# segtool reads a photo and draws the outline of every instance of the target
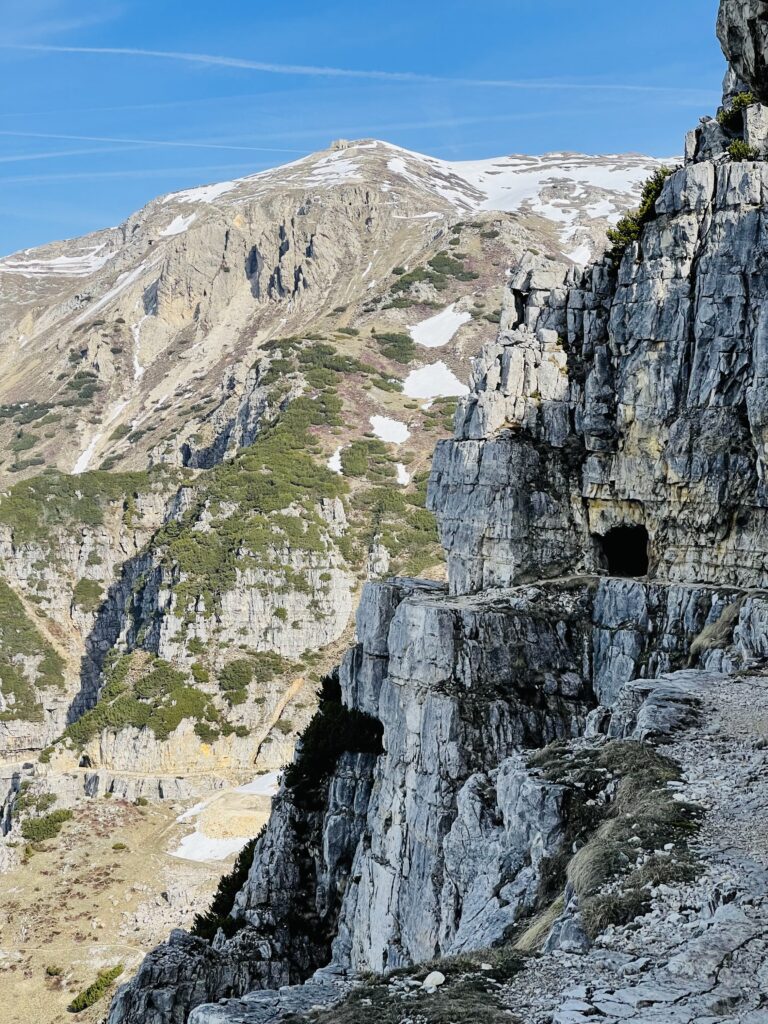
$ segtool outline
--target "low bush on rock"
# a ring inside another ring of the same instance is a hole
[[[405,365],[415,358],[416,352],[416,347],[410,335],[397,332],[385,332],[375,334],[375,340],[384,356],[389,359]]]
[[[737,139],[732,142],[728,149],[728,152],[733,162],[741,162],[754,161],[758,159],[758,155],[757,151],[743,140]]]
[[[94,612],[99,606],[103,598],[103,590],[101,585],[97,581],[86,578],[82,578],[76,583],[73,593],[73,601],[76,606],[86,612]]]
[[[73,818],[73,811],[66,809],[61,809],[39,817],[29,818],[22,823],[21,832],[24,839],[31,843],[36,843],[55,838],[59,833],[64,823]]]
[[[314,1024],[400,1024],[405,1020],[419,1021],[423,1024],[508,1024],[512,1019],[499,998],[499,985],[510,982],[525,965],[526,958],[508,945],[447,958],[392,972],[377,981],[371,980],[357,988],[341,1003],[313,1018]],[[425,991],[410,983],[422,982],[434,971],[439,971],[446,980],[435,990]],[[417,993],[415,997],[402,998],[408,991]]]
[[[647,745],[633,741],[613,741],[601,747],[588,747],[573,752],[566,743],[555,743],[531,756],[528,763],[550,781],[573,788],[567,807],[568,833],[560,856],[543,865],[543,908],[561,891],[568,880],[578,897],[582,922],[589,937],[594,939],[609,925],[624,925],[650,908],[650,887],[690,880],[698,874],[698,864],[688,848],[688,841],[698,828],[701,809],[674,799],[667,783],[680,781],[679,765]],[[614,795],[605,803],[594,799],[610,783],[617,785]]]
[[[78,1013],[92,1006],[106,994],[112,984],[123,972],[124,968],[121,963],[112,968],[98,973],[96,981],[74,998],[67,1008],[70,1013]]]
[[[627,214],[619,220],[615,228],[608,230],[608,238],[612,245],[608,255],[616,265],[620,262],[628,246],[639,240],[644,226],[655,218],[655,205],[669,176],[674,173],[674,169],[669,167],[659,167],[643,186],[640,205],[638,209]]]
[[[750,92],[742,92],[735,96],[730,107],[719,112],[717,116],[717,121],[726,131],[734,133],[741,133],[744,129],[744,112],[746,108],[756,102],[754,95]]]

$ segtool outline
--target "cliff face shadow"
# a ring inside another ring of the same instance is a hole
[[[152,568],[152,555],[148,550],[128,560],[123,566],[120,578],[111,585],[103,602],[99,609],[92,629],[85,642],[85,652],[81,660],[80,673],[80,688],[67,710],[67,724],[71,724],[94,706],[97,701],[105,659],[116,643],[126,626],[126,617],[134,614],[134,609],[141,604],[134,592],[138,583]],[[131,636],[136,632],[131,623],[128,631]]]

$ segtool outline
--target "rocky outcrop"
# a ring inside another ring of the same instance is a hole
[[[768,101],[768,62],[766,58],[768,51],[768,4],[763,0],[722,0],[718,16],[717,33],[729,64],[740,80],[762,101]]]
[[[230,915],[237,923],[236,935],[228,940],[220,931],[213,945],[180,931],[145,960],[134,981],[120,990],[110,1011],[110,1021],[137,1020],[150,1024],[184,1021],[193,1006],[226,997],[242,995],[253,988],[274,988],[301,981],[330,955],[330,944],[354,849],[359,840],[370,794],[373,759],[370,755],[345,755],[340,761],[320,809],[307,812],[285,788],[276,799],[269,828],[257,844],[248,884],[238,895]]]
[[[476,363],[474,390],[457,413],[457,441],[439,443],[434,461],[430,502],[439,518],[453,592],[465,593],[537,577],[601,570],[626,571],[620,560],[612,562],[612,537],[647,563],[651,577],[672,581],[697,580],[743,586],[765,586],[768,537],[765,506],[764,313],[766,302],[762,264],[766,257],[761,231],[768,176],[764,163],[700,163],[681,168],[670,176],[656,204],[656,217],[625,255],[615,273],[606,261],[580,277],[534,266],[522,267],[511,280],[513,292],[527,297],[519,319]]]
[[[168,660],[194,660],[189,647],[215,643],[224,647],[237,645],[256,651],[271,651],[297,662],[305,651],[318,651],[337,640],[347,627],[353,608],[354,579],[337,546],[348,527],[343,504],[339,499],[322,499],[316,507],[322,528],[322,548],[315,552],[277,537],[259,560],[242,551],[233,585],[222,592],[214,609],[202,594],[182,602],[178,595],[187,579],[182,572],[165,566],[162,551],[157,553],[134,600],[133,621],[128,623],[127,639],[140,638],[141,645]],[[190,529],[206,533],[211,529],[205,508]],[[290,507],[283,514],[301,522],[303,509]]]
[[[249,925],[229,941],[222,934],[198,955],[182,936],[155,951],[112,1009],[112,1023],[139,1020],[153,999],[171,999],[180,1020],[204,996],[178,980],[182,958],[194,959],[191,975],[207,978],[205,1000],[239,996],[250,988],[294,983],[328,962],[330,946],[305,944],[304,934],[318,935],[314,915],[319,893],[335,892],[340,895],[327,908],[321,933],[332,946],[334,963],[346,969],[379,971],[497,943],[538,906],[549,865],[561,852],[568,836],[565,789],[530,774],[522,750],[583,734],[592,708],[617,702],[624,683],[642,673],[660,673],[685,666],[692,642],[720,618],[737,594],[703,587],[666,587],[616,579],[584,579],[566,591],[554,583],[497,592],[493,597],[450,598],[439,585],[402,580],[367,586],[358,615],[358,644],[346,655],[341,671],[342,695],[349,706],[375,716],[382,722],[384,754],[372,766],[372,785],[349,792],[349,764],[340,762],[322,817],[301,812],[285,792],[257,849],[254,868],[232,911]],[[723,643],[733,640],[734,618]],[[152,1024],[171,1020],[158,1012]]]
[[[89,506],[84,521],[68,520],[62,509],[62,522],[47,530],[41,522],[30,537],[26,528],[0,525],[0,554],[5,582],[42,638],[61,660],[61,684],[36,693],[41,712],[31,709],[15,717],[13,707],[2,706],[7,720],[0,722],[0,755],[12,756],[38,751],[60,735],[66,725],[96,702],[104,659],[125,630],[125,610],[137,580],[150,564],[144,549],[152,535],[165,522],[177,486],[171,477],[143,481],[143,487],[129,478],[125,496],[119,500],[102,500],[96,516]],[[57,496],[54,492],[48,500],[63,504],[71,495]],[[13,645],[6,636],[3,649],[13,651]],[[41,514],[34,506],[28,514],[35,517]]]

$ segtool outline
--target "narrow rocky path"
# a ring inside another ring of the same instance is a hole
[[[683,783],[672,783],[677,798],[698,803],[705,810],[701,828],[692,846],[702,865],[701,875],[694,882],[660,886],[654,890],[651,912],[622,928],[609,927],[589,953],[582,955],[560,951],[537,958],[505,991],[504,1002],[523,1024],[674,1024],[768,1024],[768,677],[744,675],[710,677],[690,680],[701,706],[700,722],[675,737],[663,750],[683,767]]]

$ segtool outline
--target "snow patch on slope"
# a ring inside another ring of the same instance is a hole
[[[369,419],[376,437],[388,443],[401,444],[408,440],[410,433],[406,425],[396,420],[387,417],[379,416],[373,416]]]
[[[113,258],[114,253],[101,254],[105,243],[91,250],[70,256],[64,255],[48,259],[33,258],[25,260],[24,255],[11,257],[0,260],[0,272],[18,274],[29,277],[64,276],[79,277],[94,274]]]
[[[358,164],[339,153],[334,153],[329,156],[322,158],[314,164],[308,177],[309,183],[315,185],[336,185],[363,180],[361,176]]]
[[[210,203],[225,194],[235,189],[240,183],[236,180],[211,184],[171,194],[165,197],[163,202],[196,203]]]
[[[75,327],[85,322],[97,312],[125,290],[145,273],[153,268],[156,263],[148,264],[142,263],[131,271],[120,274],[112,288],[94,304],[86,309],[74,322]]]
[[[164,229],[159,234],[164,237],[171,237],[185,232],[196,218],[196,212],[186,217],[178,214],[171,223]]]
[[[93,437],[86,448],[77,459],[72,471],[72,475],[80,475],[86,472],[92,459],[99,441],[102,435],[101,433],[97,433]]]
[[[221,861],[240,851],[252,837],[236,837],[216,838],[210,837],[199,831],[196,831],[182,839],[178,847],[169,853],[171,857],[197,862]]]
[[[403,393],[408,397],[420,399],[434,399],[440,397],[458,397],[467,395],[470,389],[441,361],[410,372],[403,385]]]
[[[408,329],[414,342],[428,348],[441,347],[449,343],[461,326],[472,319],[470,312],[456,311],[456,305],[452,304],[441,312],[417,325],[409,326]]]
[[[234,792],[254,794],[261,796],[273,797],[278,793],[280,777],[282,773],[278,771],[264,773],[251,782],[238,787]]]

